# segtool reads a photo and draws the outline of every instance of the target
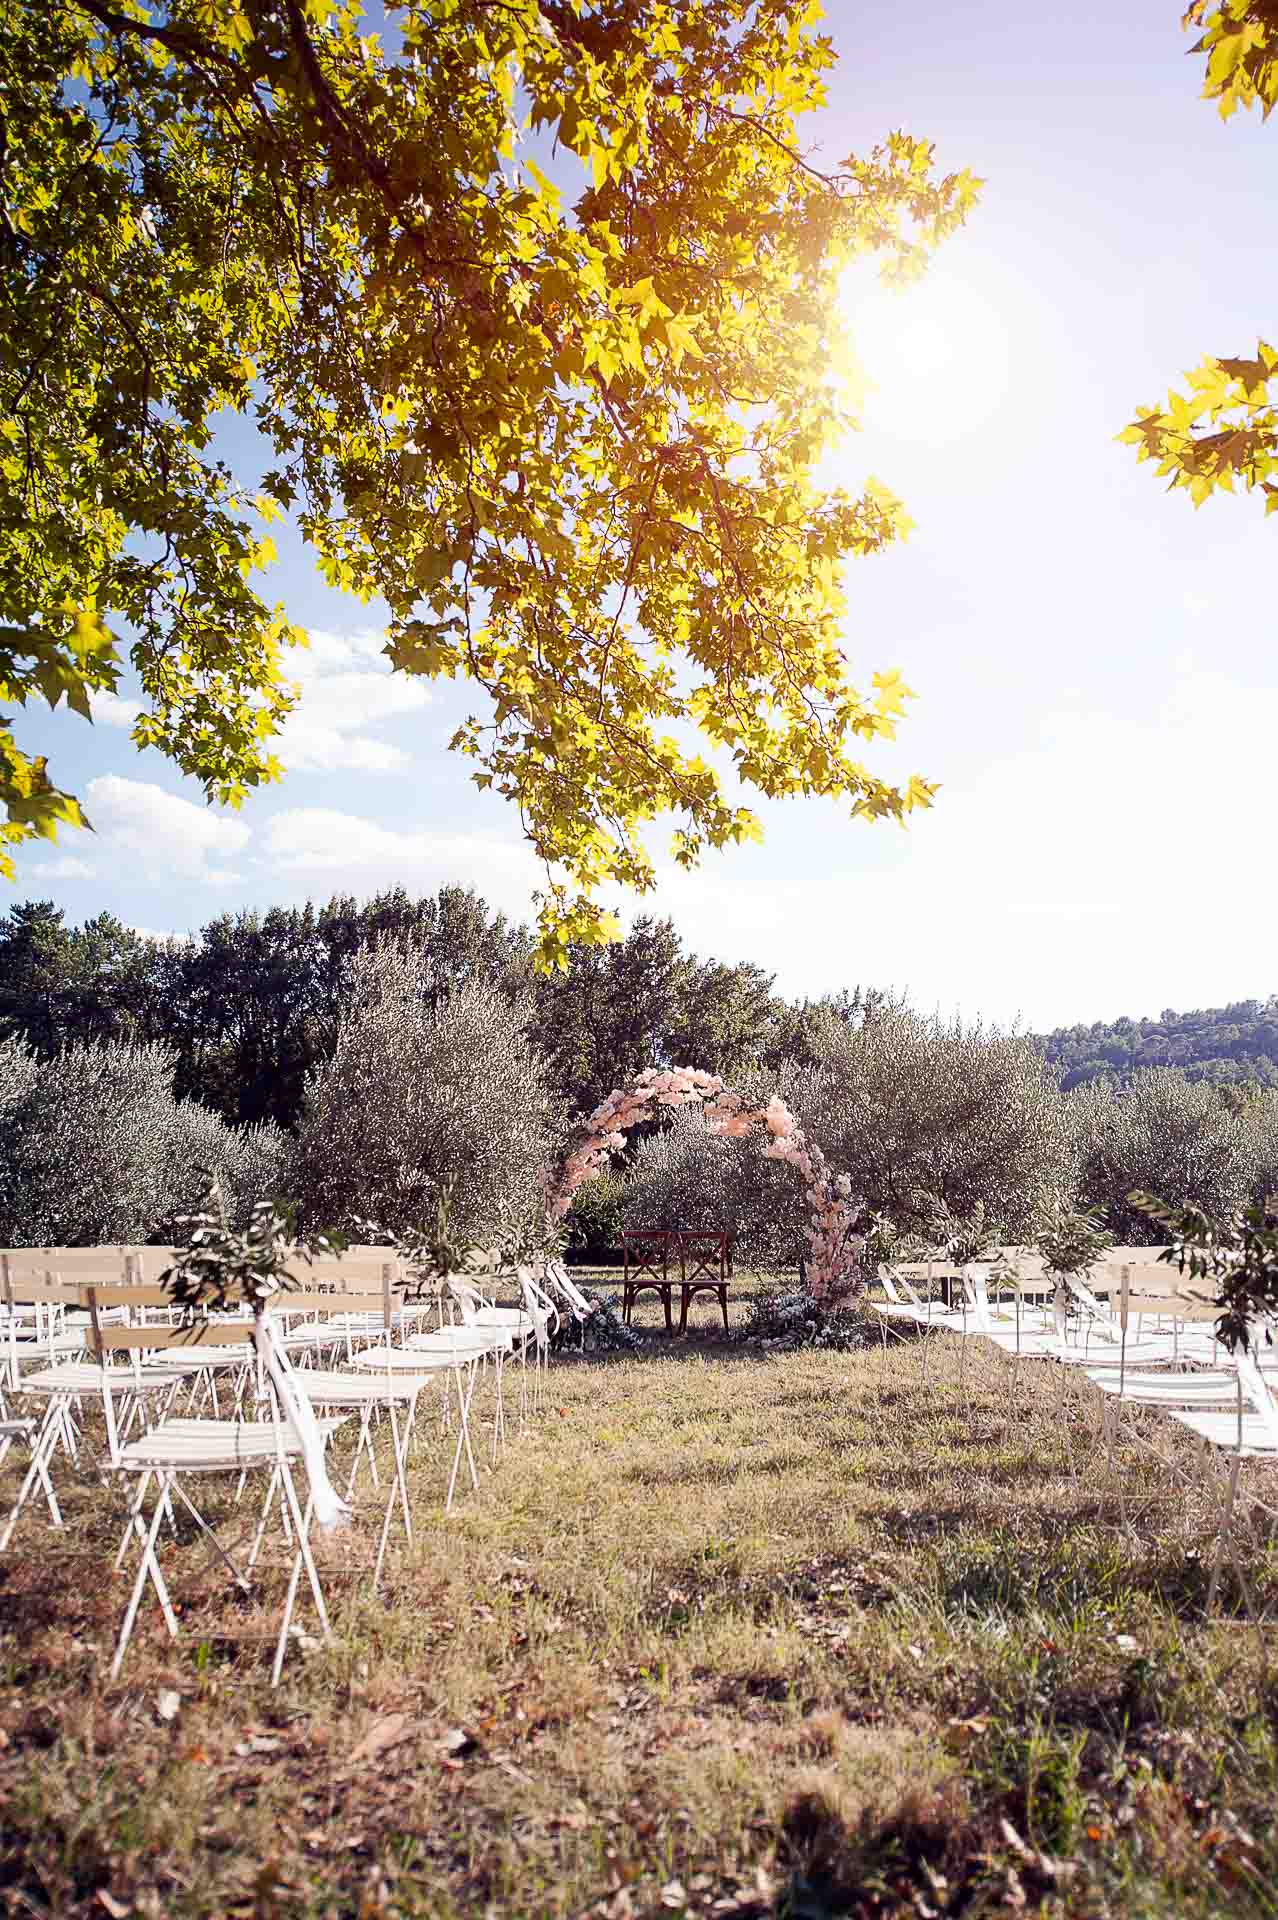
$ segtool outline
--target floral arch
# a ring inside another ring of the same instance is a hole
[[[814,1301],[829,1304],[854,1289],[865,1241],[857,1226],[860,1207],[852,1198],[849,1177],[832,1173],[819,1148],[807,1141],[796,1119],[776,1094],[763,1106],[752,1108],[741,1094],[727,1087],[721,1078],[699,1069],[681,1067],[666,1071],[650,1069],[608,1096],[587,1119],[579,1139],[546,1189],[547,1220],[553,1227],[563,1220],[581,1183],[603,1168],[610,1154],[624,1145],[628,1130],[660,1109],[701,1104],[708,1130],[726,1137],[744,1137],[757,1129],[766,1134],[761,1149],[764,1156],[791,1164],[803,1179],[809,1209],[808,1240],[808,1285]]]

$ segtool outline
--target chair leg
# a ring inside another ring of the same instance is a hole
[[[395,1470],[382,1526],[374,1575],[374,1591],[379,1586],[397,1495],[401,1503],[406,1533],[406,1543],[412,1545],[411,1515],[404,1472],[407,1450],[416,1407],[409,1407],[401,1439],[396,1409],[392,1401],[390,1411],[394,1451]]]
[[[464,1447],[470,1470],[473,1489],[478,1490],[479,1480],[471,1447],[469,1431],[469,1408],[476,1377],[476,1369],[472,1361],[469,1370],[469,1379],[463,1391],[459,1370],[453,1369],[453,1376],[456,1382],[459,1407],[459,1434],[445,1505],[446,1512],[451,1509],[462,1453]]]
[[[374,1489],[379,1485],[375,1460],[370,1431],[372,1406],[369,1402],[362,1411],[359,1431],[350,1474],[345,1492],[345,1500],[349,1503],[353,1493],[362,1454],[367,1450]]]
[[[132,1501],[119,1547],[113,1565],[113,1570],[118,1571],[123,1566],[129,1545],[134,1532],[144,1541],[146,1530],[141,1520],[141,1515],[146,1490],[152,1476],[151,1471],[147,1470],[139,1476],[136,1492]]]
[[[189,1497],[175,1475],[172,1480],[171,1491],[180,1500],[205,1536],[211,1543],[217,1556],[221,1559],[238,1586],[247,1594],[251,1589],[248,1581],[236,1566],[231,1557]]]
[[[1225,1506],[1221,1523],[1206,1602],[1206,1610],[1209,1615],[1214,1604],[1228,1541],[1241,1464],[1241,1455],[1235,1455],[1232,1463]]]
[[[178,1638],[178,1627],[164,1578],[155,1555],[155,1541],[165,1509],[170,1476],[162,1472],[157,1475],[157,1498],[150,1525],[144,1539],[140,1563],[108,1678],[113,1681],[117,1678],[133,1631],[140,1602],[148,1576],[154,1585],[171,1639]]]
[[[7,1548],[20,1514],[26,1504],[37,1481],[44,1483],[54,1517],[53,1524],[61,1528],[62,1520],[47,1472],[47,1463],[53,1452],[61,1426],[61,1410],[56,1400],[50,1406],[32,1446],[30,1463],[17,1497],[0,1537],[0,1553]]]
[[[258,1525],[246,1567],[246,1571],[251,1573],[255,1566],[262,1544],[279,1481],[279,1469],[278,1464],[273,1468],[264,1499]]]
[[[290,1467],[286,1457],[280,1463],[287,1507],[292,1513],[298,1547],[291,1573],[272,1670],[271,1685],[277,1687],[281,1675],[301,1572],[305,1568],[324,1639],[331,1638],[331,1629],[323,1595],[308,1539],[313,1503],[309,1495],[304,1515],[300,1510]]]

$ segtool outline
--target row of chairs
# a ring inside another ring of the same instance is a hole
[[[1236,1525],[1242,1493],[1240,1470],[1247,1460],[1278,1467],[1278,1324],[1264,1320],[1255,1323],[1251,1348],[1231,1354],[1217,1340],[1218,1301],[1159,1257],[1161,1249],[1118,1249],[1083,1276],[1052,1277],[1027,1258],[964,1270],[959,1308],[939,1308],[918,1290],[928,1272],[895,1267],[882,1275],[888,1299],[875,1305],[886,1328],[908,1322],[922,1331],[947,1331],[998,1348],[1016,1368],[1023,1359],[1045,1361],[1057,1367],[1063,1413],[1067,1377],[1080,1379],[1099,1396],[1100,1425],[1112,1456],[1124,1416],[1156,1412],[1200,1441],[1199,1458],[1221,1503],[1207,1605],[1213,1607],[1226,1557],[1232,1562],[1250,1602],[1254,1605],[1245,1557],[1239,1551]],[[1251,1488],[1245,1501],[1274,1519],[1278,1511],[1258,1488]],[[1176,1471],[1178,1458],[1169,1452],[1159,1456]]]
[[[533,1272],[518,1270],[519,1306],[502,1307],[459,1281],[429,1301],[408,1297],[396,1264],[385,1249],[355,1249],[337,1261],[299,1267],[300,1288],[277,1294],[261,1327],[241,1313],[182,1322],[167,1291],[145,1275],[172,1263],[171,1249],[9,1249],[0,1261],[9,1410],[0,1395],[0,1463],[14,1445],[26,1447],[28,1464],[0,1537],[0,1551],[7,1549],[24,1510],[42,1495],[53,1526],[63,1524],[56,1483],[62,1460],[79,1461],[86,1423],[101,1405],[104,1445],[97,1466],[104,1480],[134,1482],[115,1566],[136,1546],[141,1556],[110,1672],[118,1674],[149,1581],[173,1636],[178,1626],[155,1544],[161,1527],[179,1505],[198,1523],[242,1589],[247,1588],[275,1509],[292,1554],[272,1673],[279,1679],[303,1574],[325,1637],[330,1625],[310,1539],[315,1487],[300,1501],[295,1473],[309,1430],[322,1449],[351,1418],[359,1420],[344,1498],[350,1501],[362,1464],[379,1485],[373,1427],[384,1420],[390,1429],[391,1465],[373,1572],[378,1583],[397,1511],[411,1543],[412,1517],[406,1466],[423,1395],[441,1386],[441,1427],[456,1433],[445,1507],[451,1508],[462,1463],[479,1487],[470,1416],[477,1380],[490,1366],[497,1376],[492,1441],[494,1465],[506,1440],[504,1368],[519,1361],[521,1421],[542,1401],[542,1374],[561,1307]],[[265,1474],[266,1488],[248,1561],[240,1568],[223,1549],[193,1498],[193,1486],[206,1476],[235,1476],[237,1499],[250,1473]],[[544,1277],[574,1316],[590,1308],[559,1268]]]

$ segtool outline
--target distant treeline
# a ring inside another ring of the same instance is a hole
[[[689,1061],[715,1071],[800,1069],[825,1055],[840,1026],[857,1025],[884,1000],[859,988],[813,1001],[791,1001],[775,992],[774,977],[753,963],[708,962],[687,951],[671,920],[640,917],[622,943],[574,952],[569,973],[546,978],[531,969],[532,939],[469,890],[448,887],[418,900],[397,888],[363,902],[341,895],[325,903],[221,915],[187,938],[162,940],[142,935],[106,913],[74,927],[50,901],[14,905],[0,920],[0,1039],[15,1037],[46,1059],[71,1042],[113,1041],[164,1046],[174,1057],[174,1091],[179,1099],[195,1099],[238,1126],[274,1121],[290,1133],[297,1128],[307,1077],[331,1057],[358,949],[381,935],[409,939],[427,956],[421,995],[432,1010],[469,981],[494,986],[507,995],[547,1067],[552,1094],[564,1115],[580,1115],[639,1068]],[[1143,1068],[1173,1066],[1192,1081],[1278,1087],[1278,998],[1199,1011],[1060,1028],[1036,1041],[1064,1090],[1105,1077],[1125,1086]]]
[[[1128,1018],[1057,1029],[1039,1039],[1047,1060],[1057,1072],[1064,1090],[1106,1076],[1126,1085],[1133,1073],[1148,1067],[1172,1067],[1181,1070],[1189,1080],[1218,1085],[1250,1083],[1265,1087],[1278,1086],[1278,996],[1265,1001],[1247,1000],[1219,1008],[1180,1013],[1167,1009],[1156,1020]]]
[[[671,921],[640,918],[620,944],[574,952],[570,972],[548,978],[532,971],[530,936],[489,909],[473,891],[450,887],[418,900],[397,888],[364,903],[338,896],[326,903],[219,916],[188,938],[164,940],[144,936],[105,913],[75,928],[50,901],[14,906],[0,921],[0,1039],[15,1038],[46,1060],[70,1043],[116,1042],[164,1046],[175,1058],[173,1086],[178,1099],[195,1099],[240,1127],[270,1121],[295,1132],[307,1079],[333,1055],[340,1017],[349,1002],[354,957],[363,945],[384,936],[409,940],[424,954],[421,997],[431,1011],[468,982],[480,982],[504,992],[547,1067],[550,1089],[562,1114],[578,1116],[632,1074],[649,1065],[691,1061],[713,1071],[807,1063],[823,1052],[833,1027],[858,1020],[877,997],[856,992],[813,1002],[790,1002],[773,992],[773,977],[752,962],[728,966],[687,953]]]

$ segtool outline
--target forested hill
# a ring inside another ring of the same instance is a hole
[[[1038,1038],[1065,1089],[1106,1074],[1123,1080],[1140,1068],[1169,1066],[1181,1069],[1189,1079],[1214,1083],[1255,1082],[1265,1086],[1278,1086],[1278,996],[1265,1001],[1249,1000],[1218,1008],[1181,1013],[1166,1009],[1156,1020],[1127,1018],[1061,1028]]]

